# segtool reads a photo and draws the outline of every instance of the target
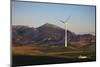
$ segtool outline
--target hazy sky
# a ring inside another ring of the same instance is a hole
[[[12,2],[12,24],[15,25],[25,25],[33,27],[38,27],[46,23],[49,23],[57,25],[63,28],[64,28],[64,24],[60,22],[59,23],[59,19],[61,20],[65,20],[68,16],[72,16],[71,17],[68,22],[68,29],[74,32],[79,34],[88,33],[94,33],[95,31],[95,6],[87,6],[73,5],[57,4],[50,4],[42,3],[22,2]]]

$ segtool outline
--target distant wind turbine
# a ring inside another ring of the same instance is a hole
[[[65,47],[69,46],[67,44],[67,24],[69,23],[67,23],[70,18],[70,17],[69,15],[65,21],[62,20],[58,20],[63,23],[64,23],[65,27]]]

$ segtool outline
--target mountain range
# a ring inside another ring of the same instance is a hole
[[[19,45],[30,44],[34,43],[40,45],[46,44],[49,45],[64,45],[65,37],[65,31],[67,31],[67,34],[68,44],[72,46],[76,46],[77,44],[77,46],[81,45],[85,46],[83,45],[95,44],[96,40],[95,42],[96,37],[95,35],[89,34],[76,34],[73,32],[69,30],[66,30],[58,26],[51,24],[47,23],[37,28],[25,26],[20,25],[12,26],[12,42],[14,45],[12,46]]]

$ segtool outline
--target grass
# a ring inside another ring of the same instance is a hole
[[[41,64],[56,63],[62,63],[65,62],[63,63],[67,62],[66,63],[70,62],[68,63],[72,62],[76,62],[89,61],[94,61],[96,60],[96,56],[95,45],[90,45],[92,46],[85,47],[74,49],[73,49],[69,47],[65,48],[67,47],[59,46],[61,47],[55,46],[56,47],[48,46],[30,45],[26,45],[22,46],[12,47],[13,61],[13,63],[15,66],[19,64],[20,65],[27,65],[28,62],[29,62],[28,66],[30,64],[36,65],[34,64]],[[85,55],[89,57],[86,59],[79,59],[78,56],[81,55]],[[43,61],[40,63],[39,62],[41,60]],[[21,60],[25,60],[24,61],[23,61]],[[25,61],[26,60],[27,60],[29,61]],[[50,60],[52,61],[47,61]],[[29,60],[27,59],[31,59]],[[55,60],[52,60],[53,59]]]
[[[12,66],[15,66],[13,67],[17,66],[21,66],[34,65],[39,65],[48,64],[52,64],[65,63],[70,63],[81,62],[85,61],[83,62],[91,61],[95,61],[95,59],[88,59],[90,58],[86,59],[77,59],[79,58],[75,59],[67,58],[59,57],[45,56],[37,56],[23,55],[13,55]]]

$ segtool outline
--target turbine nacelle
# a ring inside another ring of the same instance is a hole
[[[61,20],[58,20],[61,22],[65,24],[67,24],[67,23],[71,16],[68,16],[66,20],[65,21]]]

